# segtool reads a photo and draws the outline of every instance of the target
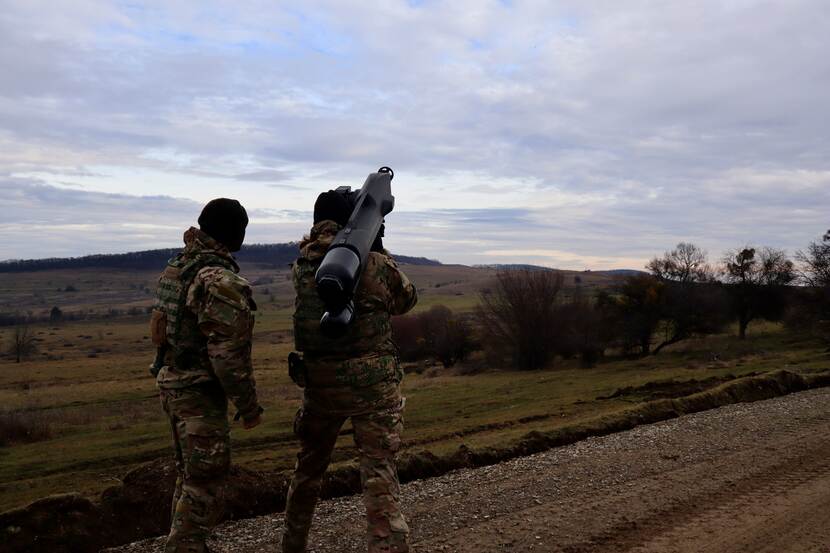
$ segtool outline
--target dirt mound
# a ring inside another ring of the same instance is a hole
[[[170,524],[170,509],[176,476],[172,461],[158,460],[142,466],[128,473],[120,485],[105,490],[97,504],[78,494],[52,496],[35,502],[25,507],[0,514],[0,541],[7,544],[5,551],[35,553],[76,553],[97,552],[102,548],[166,533]],[[229,478],[226,495],[225,519],[240,519],[284,509],[288,482],[284,475],[262,473],[233,465]]]
[[[77,494],[48,497],[22,508],[0,514],[0,539],[11,553],[85,553],[155,535],[164,534],[169,526],[169,511],[175,480],[175,472],[171,462],[156,460],[126,474],[121,484],[105,491],[97,504]],[[403,453],[398,463],[401,480],[405,482],[440,475],[456,469],[485,466],[579,441],[591,436],[601,436],[684,415],[735,403],[757,401],[811,388],[830,385],[830,372],[803,376],[783,370],[758,376],[735,379],[709,389],[680,398],[649,401],[626,410],[546,432],[535,431],[525,434],[520,440],[502,447],[472,449],[463,444],[453,453],[441,456],[426,452]],[[288,484],[285,473],[260,472],[234,466],[228,482],[225,519],[239,519],[283,510]],[[328,473],[321,493],[325,499],[360,492],[360,477],[356,466],[349,465]]]
[[[96,551],[101,543],[100,537],[102,530],[100,519],[100,508],[88,499],[75,493],[52,496],[36,501],[25,507],[0,514],[0,541],[6,544],[5,551],[16,552],[45,552],[62,553]]]
[[[727,375],[720,377],[712,377],[700,380],[694,379],[682,381],[674,380],[652,381],[640,386],[619,388],[609,395],[605,396],[599,396],[595,399],[603,400],[620,398],[637,401],[649,401],[667,398],[675,398],[693,394],[708,390],[726,382],[737,379],[734,375]],[[756,376],[756,372],[745,376]]]

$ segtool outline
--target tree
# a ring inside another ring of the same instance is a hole
[[[788,313],[785,322],[792,328],[809,333],[822,339],[830,344],[830,229],[823,236],[820,242],[811,242],[806,251],[797,251],[796,256],[799,266],[800,279],[806,286],[795,295],[795,300]]]
[[[477,315],[481,323],[484,342],[496,352],[509,357],[514,367],[521,370],[529,370],[545,368],[551,363],[555,354],[555,340],[558,328],[556,301],[563,284],[563,275],[551,270],[508,269],[497,272],[495,283],[488,292],[481,291]]]
[[[456,315],[447,307],[443,305],[436,305],[426,312],[418,315],[425,349],[427,353],[434,356],[447,368],[453,366],[456,362],[463,361],[471,351],[473,346],[471,326],[465,320]]]
[[[783,251],[766,247],[758,252],[755,248],[745,247],[726,253],[723,259],[724,275],[732,301],[732,307],[739,324],[739,339],[745,339],[747,327],[751,321],[759,317],[771,320],[780,320],[784,313],[786,288],[795,278],[795,267]]]
[[[651,345],[654,334],[662,318],[664,312],[665,284],[652,275],[639,274],[626,277],[616,290],[617,294],[612,300],[618,314],[622,344],[622,348],[625,353],[636,351],[642,355],[648,355],[651,350]]]
[[[412,361],[424,358],[426,356],[425,349],[425,342],[418,314],[392,317],[392,332],[393,338],[402,359]]]
[[[714,280],[714,272],[708,263],[706,252],[695,245],[690,243],[680,242],[675,249],[669,252],[665,252],[662,258],[654,258],[645,267],[657,278],[664,281],[670,281],[685,285],[703,282],[708,282]]]
[[[799,250],[795,256],[800,265],[800,276],[803,282],[810,286],[818,288],[826,286],[830,286],[830,229],[823,236],[820,242],[811,242],[808,247],[806,252]]]
[[[63,318],[63,313],[58,306],[54,306],[50,311],[49,322],[53,324],[60,322]]]
[[[710,334],[720,331],[727,321],[726,298],[716,282],[714,271],[707,261],[707,253],[694,244],[680,242],[674,250],[664,253],[663,258],[654,258],[646,266],[655,278],[659,279],[665,285],[661,317],[663,341],[653,350],[653,354],[657,354],[665,347],[689,338],[697,334]]]
[[[444,305],[436,305],[429,310],[419,314],[394,317],[392,321],[393,338],[403,359],[414,360],[430,357],[437,359],[447,368],[465,359],[475,347],[472,328],[467,321]]]
[[[37,350],[35,337],[31,332],[27,324],[18,324],[15,328],[12,337],[12,341],[9,354],[15,357],[17,364],[31,356]]]
[[[565,357],[579,355],[583,367],[592,367],[604,354],[605,350],[614,339],[617,327],[614,323],[613,301],[607,293],[600,291],[594,298],[586,297],[578,288],[572,298],[560,306],[557,313],[558,325],[560,329],[556,341],[556,352]]]

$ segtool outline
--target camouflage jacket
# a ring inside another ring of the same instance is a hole
[[[373,252],[369,254],[355,297],[355,318],[344,336],[337,338],[326,337],[320,331],[319,324],[325,308],[316,291],[315,273],[340,227],[332,221],[323,221],[313,226],[310,235],[300,243],[300,256],[293,265],[293,281],[296,294],[294,321],[295,348],[303,353],[308,375],[307,397],[314,394],[316,389],[329,389],[328,394],[334,394],[337,387],[344,393],[362,388],[367,394],[365,400],[372,404],[372,394],[368,388],[385,383],[396,385],[403,378],[397,360],[397,349],[392,340],[391,331],[391,316],[406,313],[417,303],[417,294],[415,288],[388,253]]]
[[[238,266],[228,250],[201,230],[192,227],[184,234],[185,248],[179,255],[171,260],[159,279],[157,309],[166,314],[165,338],[169,348],[157,377],[158,387],[166,389],[184,387],[218,380],[242,417],[247,418],[259,412],[251,359],[251,341],[254,321],[253,312],[256,308],[249,283],[238,274]],[[185,294],[182,306],[179,294]]]

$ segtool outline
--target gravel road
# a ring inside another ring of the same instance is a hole
[[[482,469],[456,471],[442,477],[406,484],[401,492],[416,552],[519,552],[530,551],[576,553],[612,552],[663,553],[792,553],[830,552],[830,389],[824,388],[754,403],[738,404],[583,442]],[[363,507],[358,496],[323,502],[319,507],[310,550],[321,553],[365,552]],[[282,514],[223,524],[210,545],[215,553],[277,552]],[[161,552],[161,538],[110,550],[114,553]]]

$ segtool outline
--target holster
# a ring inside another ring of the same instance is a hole
[[[297,352],[291,352],[288,357],[288,369],[291,380],[297,385],[302,388],[306,387],[308,380],[307,368],[301,355]]]

